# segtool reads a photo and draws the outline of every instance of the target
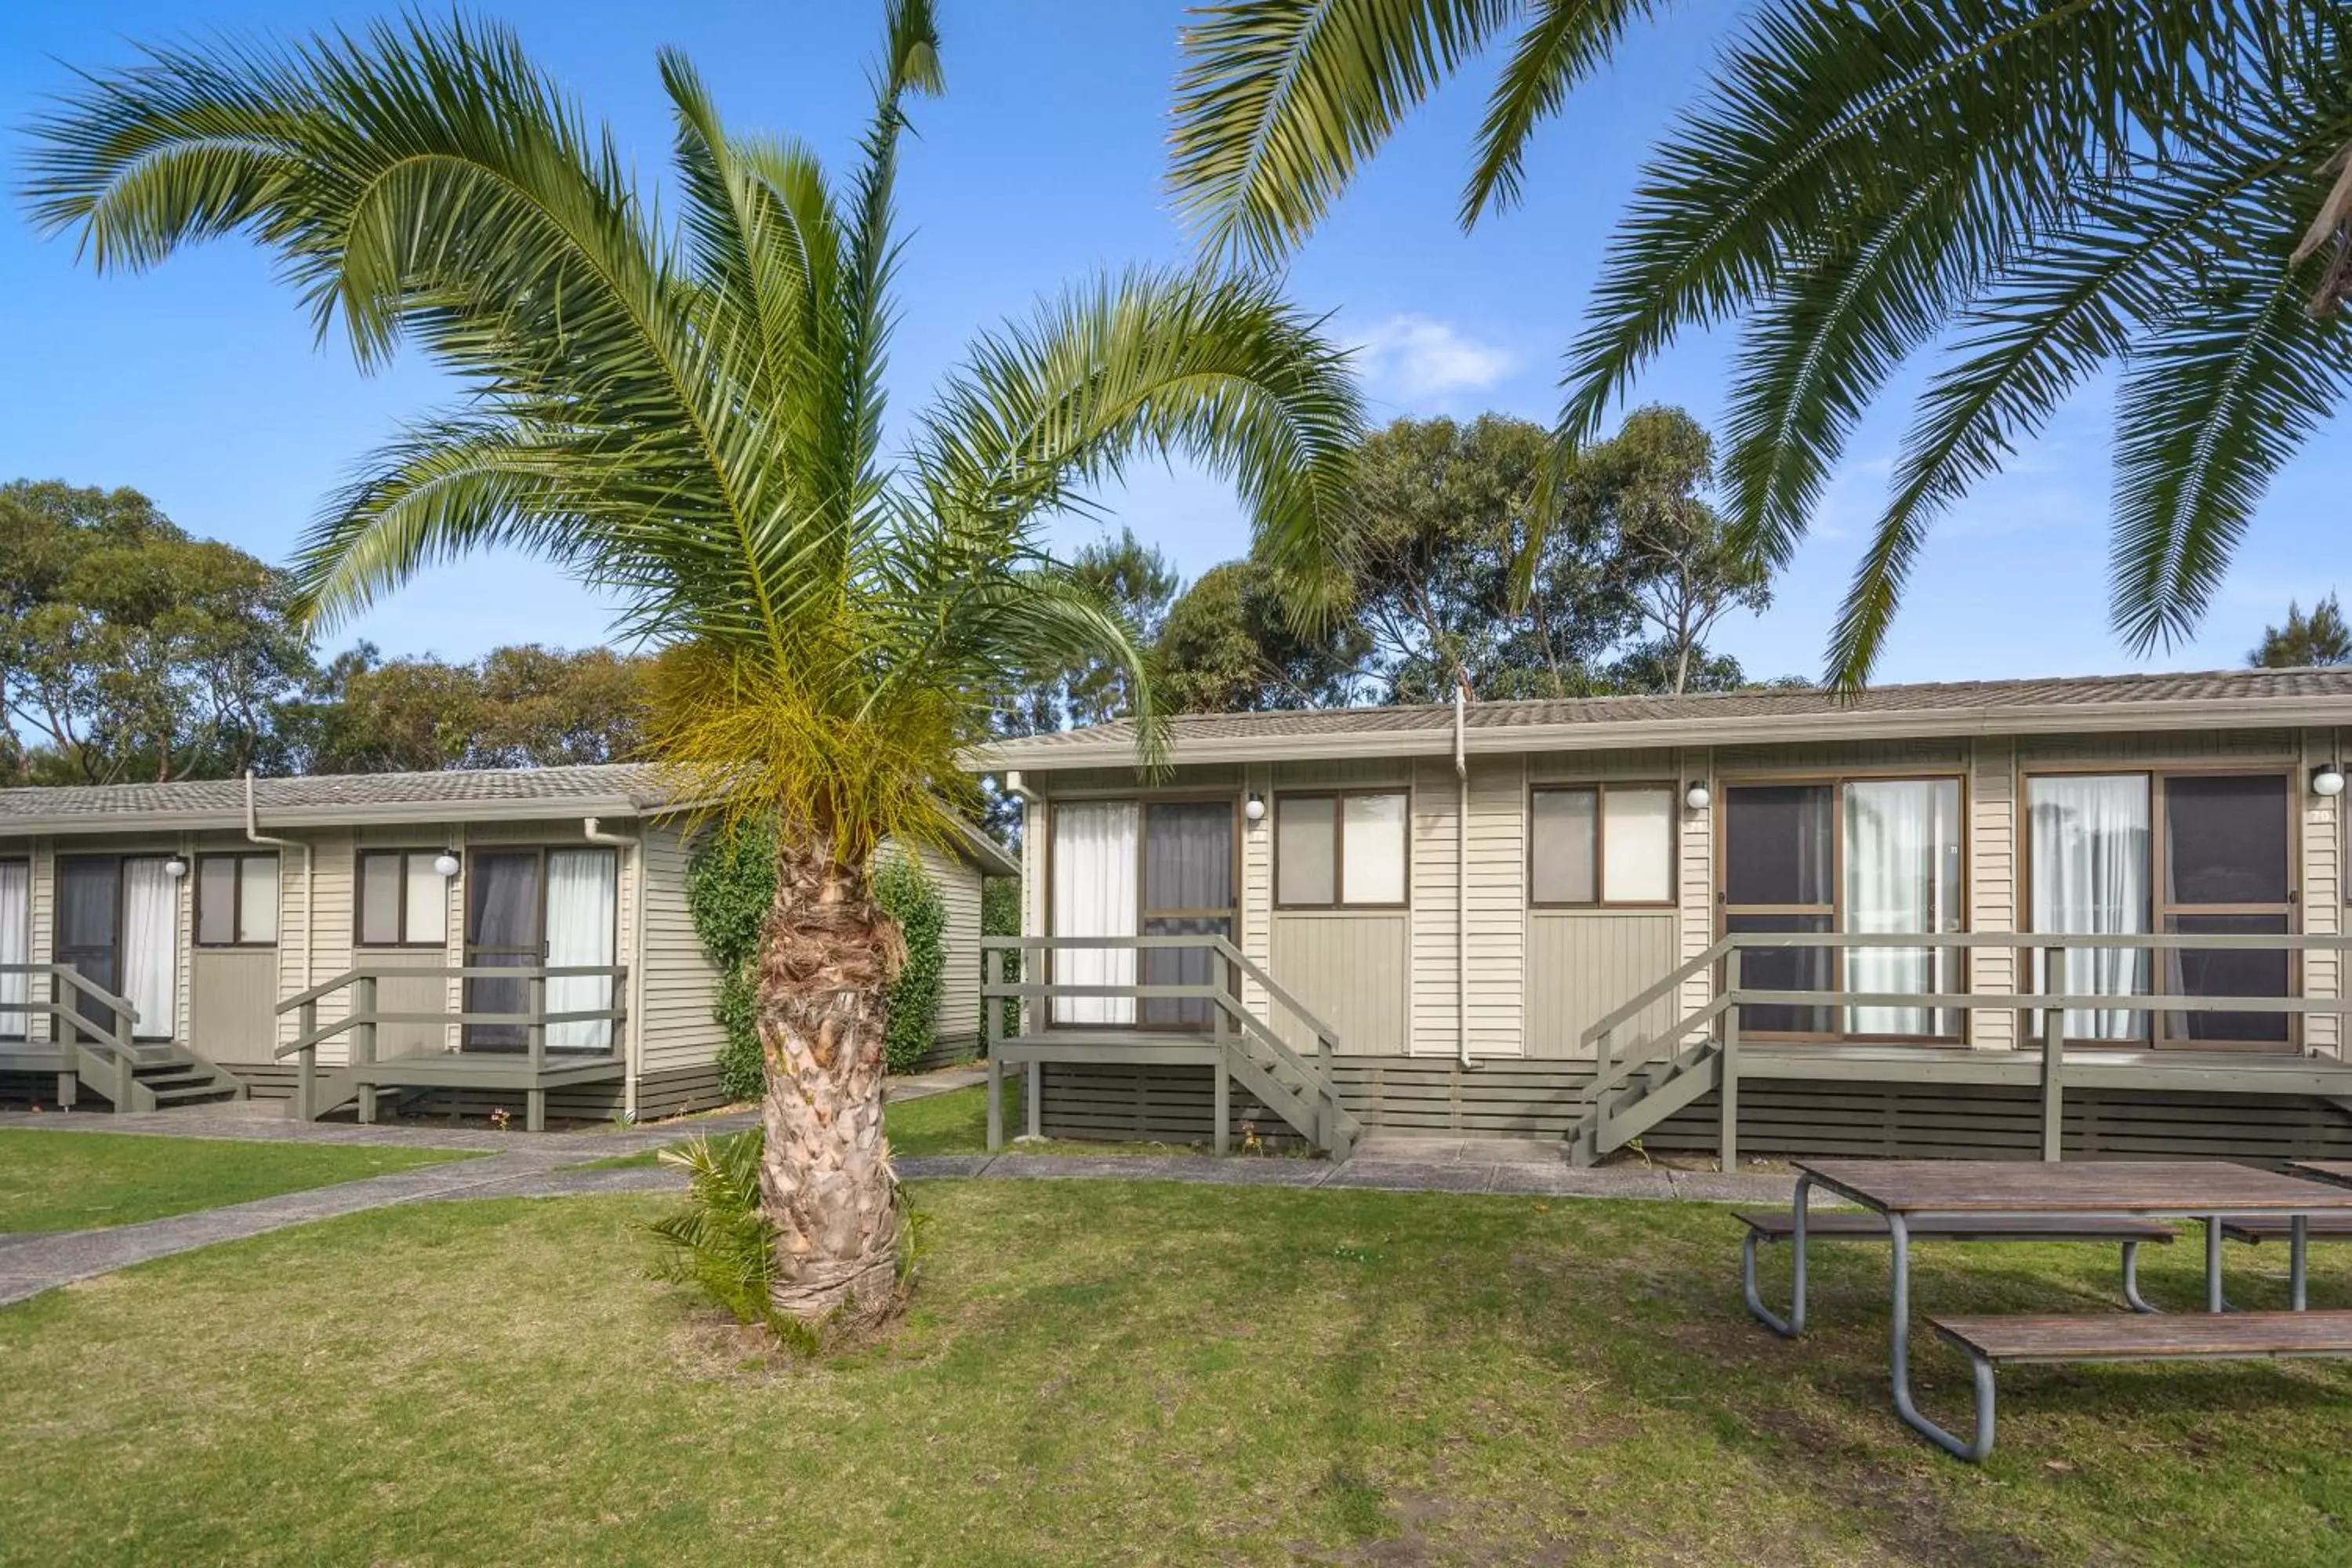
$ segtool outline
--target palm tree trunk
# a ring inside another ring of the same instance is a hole
[[[780,850],[776,894],[756,963],[759,1025],[764,1059],[762,1210],[777,1229],[772,1302],[779,1312],[811,1324],[828,1319],[852,1326],[887,1311],[895,1291],[898,1219],[894,1180],[882,1131],[887,988],[902,947],[894,924],[867,894],[864,874],[811,844],[788,842]]]

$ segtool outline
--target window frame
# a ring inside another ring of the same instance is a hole
[[[2286,937],[2305,935],[2305,805],[2299,790],[2300,763],[2272,757],[2173,763],[2132,760],[2019,764],[2014,827],[2018,874],[2015,925],[2024,936],[2067,934],[2037,932],[2032,926],[2034,858],[2032,847],[2032,780],[2037,777],[2144,775],[2149,780],[2149,925],[2153,933],[2163,934],[2178,916],[2283,915]],[[2168,778],[2215,777],[2282,777],[2285,793],[2287,886],[2284,905],[2227,904],[2223,905],[2176,904],[2168,895]],[[2166,990],[2169,959],[2184,950],[2151,949],[2147,1007],[2126,1009],[2149,1015],[2147,1033],[2127,1039],[2064,1038],[2068,1048],[2120,1050],[2152,1049],[2298,1053],[2304,1048],[2304,1016],[2288,1013],[2285,1041],[2203,1040],[2171,1035],[2168,1023],[2175,1013],[2161,1006],[2164,996],[2183,994]],[[2306,995],[2306,953],[2287,950],[2287,997]],[[2035,955],[2028,970],[2042,968],[2041,946],[2032,943]],[[2020,979],[2042,994],[2041,983],[2030,973]]]
[[[1974,822],[1971,771],[1964,763],[1948,764],[1838,767],[1723,774],[1711,783],[1713,927],[1717,940],[1730,934],[1729,922],[1734,917],[1827,918],[1831,934],[1884,934],[1894,940],[1906,933],[1846,933],[1846,785],[1860,783],[1954,783],[1958,791],[1959,935],[1974,931]],[[1733,904],[1728,903],[1729,793],[1743,787],[1821,787],[1828,789],[1831,805],[1830,900],[1826,903]],[[1957,1034],[1891,1035],[1844,1030],[1769,1031],[1742,1027],[1742,1037],[1773,1042],[1894,1044],[1935,1048],[1969,1048],[1969,1022],[1962,1009]],[[1960,948],[1953,963],[1955,992],[1973,992],[1974,950]],[[1849,992],[1847,968],[1851,949],[1831,948],[1835,956],[1832,990]],[[2031,826],[2019,788],[2021,834]],[[1897,950],[1906,944],[1891,939],[1873,946]],[[1843,1018],[1846,1006],[1821,1008]],[[2089,772],[2133,771],[2108,767]]]
[[[449,924],[446,910],[449,879],[443,879],[444,933],[440,940],[420,942],[409,939],[409,878],[406,860],[423,856],[429,861],[445,851],[440,848],[381,847],[360,848],[354,856],[352,888],[352,945],[354,951],[384,952],[397,951],[447,952]],[[393,858],[402,862],[397,922],[401,939],[391,942],[365,941],[366,861],[379,858]]]
[[[33,905],[37,889],[33,857],[29,854],[20,855],[0,855],[0,866],[19,866],[24,868],[26,882],[26,902],[23,935],[26,963],[33,963]],[[7,1014],[0,1014],[0,1039],[13,1043],[30,1040],[32,1013],[28,1008],[11,1016]],[[32,974],[25,975],[26,1002],[31,1003],[33,991]]]
[[[274,949],[281,943],[283,922],[283,867],[281,856],[275,850],[227,850],[199,853],[194,858],[190,937],[192,947],[204,951],[257,951]],[[243,911],[246,899],[246,862],[268,860],[276,865],[279,880],[276,881],[280,905],[274,926],[281,935],[266,942],[247,941],[237,935],[244,928]],[[207,864],[225,861],[236,864],[229,917],[230,941],[205,941],[203,935],[205,922],[204,868]]]
[[[1683,844],[1682,784],[1678,781],[1645,778],[1616,780],[1556,780],[1530,781],[1526,804],[1527,836],[1525,882],[1528,909],[1539,910],[1567,910],[1670,911],[1680,908],[1678,869]],[[1607,794],[1612,790],[1664,790],[1669,802],[1666,866],[1667,898],[1655,900],[1622,900],[1607,899]],[[1589,792],[1594,795],[1593,878],[1594,898],[1590,900],[1546,900],[1536,898],[1536,796],[1543,793]]]
[[[1272,908],[1278,912],[1395,912],[1411,909],[1412,894],[1412,817],[1413,793],[1409,784],[1385,785],[1306,787],[1275,793],[1272,857]],[[1349,901],[1346,896],[1345,869],[1346,801],[1350,798],[1397,797],[1404,802],[1404,816],[1401,824],[1402,887],[1401,898],[1394,901]],[[1332,897],[1329,901],[1291,902],[1282,901],[1281,814],[1287,802],[1302,799],[1332,801]]]

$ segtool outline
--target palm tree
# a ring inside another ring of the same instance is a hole
[[[801,1321],[877,1313],[891,1297],[899,1225],[881,1126],[882,1005],[898,943],[862,874],[883,840],[935,848],[951,842],[959,761],[1022,672],[1058,659],[1110,658],[1148,705],[1144,672],[1122,624],[1042,555],[1035,529],[1136,454],[1185,451],[1234,479],[1277,554],[1312,569],[1344,527],[1349,452],[1361,416],[1343,360],[1264,282],[1139,271],[1076,287],[1027,323],[980,338],[892,463],[884,447],[883,362],[893,307],[892,187],[908,100],[941,89],[929,0],[892,0],[874,110],[854,172],[836,185],[798,142],[729,133],[685,58],[659,62],[676,121],[674,228],[635,185],[617,151],[499,28],[414,21],[270,49],[152,50],[136,68],[94,77],[37,131],[30,195],[45,228],[71,231],[97,268],[145,268],[194,241],[243,232],[274,252],[323,335],[339,327],[363,367],[412,342],[461,379],[464,399],[377,455],[313,526],[297,561],[302,610],[319,622],[351,613],[436,562],[499,545],[536,552],[622,601],[620,628],[662,649],[649,745],[681,796],[782,823],[779,879],[755,973],[765,1063],[763,1211],[775,1231],[774,1306]]]
[[[1724,472],[1732,522],[1746,547],[1776,564],[1789,557],[1862,409],[1904,360],[1930,348],[1942,354],[1895,465],[1892,492],[1830,641],[1832,676],[1848,687],[1868,677],[1931,521],[2102,369],[2119,367],[2111,615],[2136,649],[2193,633],[2270,479],[2338,410],[2352,373],[2352,9],[2338,0],[1767,0],[1718,67],[1715,89],[1655,147],[1565,367],[1564,447],[1588,440],[1646,363],[1682,331],[1743,320]],[[1173,184],[1209,247],[1272,261],[1299,241],[1410,109],[1488,47],[1507,39],[1461,205],[1463,223],[1518,199],[1528,137],[1656,0],[1237,0],[1211,9],[1188,33],[1174,137]]]

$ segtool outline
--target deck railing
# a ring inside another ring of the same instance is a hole
[[[38,1048],[31,1037],[30,1020],[36,1016],[51,1017],[54,1038],[47,1054],[61,1058],[60,1071],[101,1086],[119,1110],[150,1108],[142,1104],[134,1072],[143,1058],[134,1033],[140,1016],[133,1003],[90,982],[68,963],[0,963],[0,975],[25,975],[26,1000],[0,1005],[0,1032],[20,1016],[26,1047]],[[83,1012],[74,997],[87,998],[104,1011],[106,1023]],[[49,983],[45,988],[34,984],[44,977]]]
[[[378,1056],[379,1029],[384,1025],[520,1026],[524,1031],[524,1054],[534,1079],[549,1068],[548,1026],[571,1023],[606,1022],[611,1026],[603,1047],[555,1047],[562,1062],[623,1059],[627,965],[606,965],[426,966],[362,965],[278,1003],[277,1015],[298,1014],[297,1037],[275,1051],[278,1059],[298,1057],[296,1116],[308,1121],[320,1112],[318,1047],[341,1036],[350,1038],[346,1075],[388,1061],[443,1053],[414,1052],[388,1059]],[[379,1006],[379,985],[386,980],[521,981],[527,987],[527,1005],[519,1012],[387,1009]],[[546,984],[553,979],[608,979],[610,1001],[604,1007],[549,1012]],[[342,1015],[321,1022],[320,1003],[343,991],[351,994]],[[362,1080],[358,1085],[362,1120],[372,1120],[373,1089]],[[534,1090],[532,1121],[541,1121],[540,1098]]]
[[[1698,1053],[1714,1052],[1719,1059],[1725,1146],[1730,1149],[1737,1108],[1741,1007],[1755,1005],[1804,1008],[1895,1008],[1960,1014],[1963,1041],[1976,1012],[1993,1011],[2014,1015],[2018,1047],[2039,1043],[2044,1156],[2055,1159],[2061,1127],[2067,1013],[2087,1011],[2157,1014],[2264,1014],[2336,1017],[2340,1037],[2352,1012],[2352,996],[2239,996],[2154,992],[1936,991],[1791,990],[1738,984],[1738,956],[1744,952],[1818,949],[1892,952],[1990,950],[2014,954],[2013,983],[2039,975],[2064,977],[2069,952],[2079,951],[2341,952],[2352,948],[2352,934],[1745,932],[1725,936],[1587,1027],[1580,1041],[1595,1058],[1588,1102],[1605,1123],[1611,1098],[1633,1075],[1663,1066],[1672,1071]],[[1664,1028],[1619,1049],[1619,1032],[1703,975],[1708,979],[1708,998]],[[2098,1042],[2129,1049],[2132,1039]]]
[[[1138,1028],[1149,1029],[1140,1017],[1146,1001],[1201,1002],[1205,1016],[1192,1032],[1208,1034],[1227,1058],[1215,1077],[1213,1138],[1223,1153],[1227,1133],[1227,1070],[1274,1068],[1297,1080],[1309,1110],[1298,1130],[1324,1148],[1346,1148],[1359,1128],[1338,1097],[1334,1058],[1340,1046],[1339,1035],[1227,939],[1209,933],[1123,937],[983,936],[982,1007],[991,1058],[1004,1043],[1003,1000],[1043,1010],[1046,1017],[1032,1018],[1024,1040],[1049,1039],[1055,1002],[1098,997],[1136,1003]],[[1202,953],[1209,957],[1213,978],[1204,983],[1149,982],[1064,983],[1054,977],[1052,953],[1087,951]],[[1314,1040],[1312,1065],[1278,1029],[1247,1005],[1244,984],[1258,986],[1270,1006],[1288,1012]],[[990,979],[989,953],[1047,953],[1045,979]],[[1040,1133],[1041,1098],[1034,1092],[1028,1096],[1028,1132]],[[1001,1142],[1001,1106],[990,1097],[991,1147]],[[1104,1047],[1102,1056],[1115,1058],[1118,1047]]]

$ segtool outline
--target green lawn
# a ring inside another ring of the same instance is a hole
[[[886,1110],[886,1129],[894,1154],[904,1157],[985,1153],[987,1089],[975,1086],[889,1104]],[[1104,1142],[1048,1140],[1017,1144],[1017,1152],[1087,1156],[1191,1152],[1192,1146],[1158,1142]],[[1024,1125],[1020,1084],[1009,1079],[1003,1087],[1003,1120],[1009,1150]],[[658,1164],[658,1151],[586,1163],[585,1169],[636,1168]]]
[[[93,1132],[0,1129],[0,1233],[61,1231],[127,1224],[468,1157],[450,1151],[207,1140]]]
[[[2324,1363],[2012,1370],[1999,1455],[1982,1469],[1951,1462],[1901,1428],[1885,1403],[1883,1248],[1822,1248],[1811,1339],[1784,1344],[1746,1320],[1737,1298],[1734,1224],[1718,1209],[1681,1205],[1046,1181],[915,1184],[930,1245],[914,1311],[888,1342],[813,1366],[775,1360],[649,1278],[640,1223],[666,1206],[653,1196],[431,1205],[380,1211],[177,1257],[0,1311],[0,1561],[15,1563],[1319,1563],[2340,1564],[2352,1557],[2352,1367]],[[2104,1247],[1923,1247],[1918,1294],[1928,1309],[2088,1309],[2113,1303],[2113,1255]],[[1960,1358],[1937,1346],[1922,1352],[1923,1402],[1958,1421],[1968,1379]],[[2238,1263],[2234,1291],[2252,1303],[2275,1299],[2284,1255],[2268,1247]],[[2352,1303],[2352,1247],[2317,1248],[2316,1302]],[[2194,1247],[2150,1261],[2150,1288],[2187,1300],[2197,1288]]]

